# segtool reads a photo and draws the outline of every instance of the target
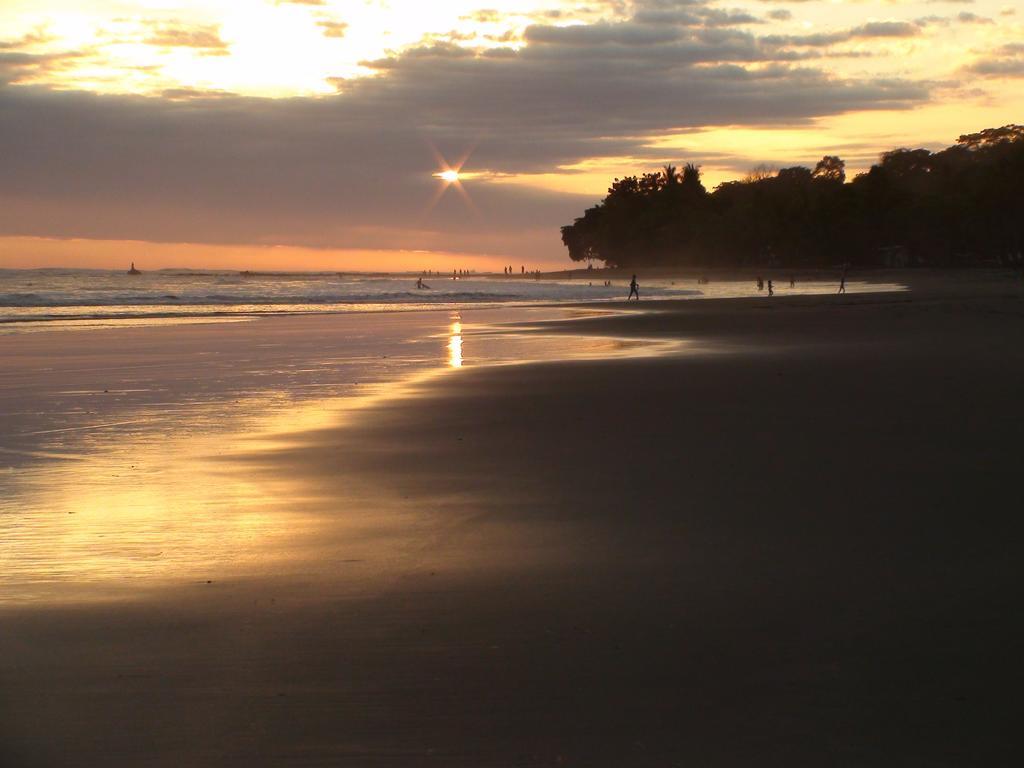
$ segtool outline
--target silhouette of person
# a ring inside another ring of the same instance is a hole
[[[845,267],[841,275],[840,285],[838,291],[839,294],[846,294],[846,272]]]
[[[795,286],[795,278],[792,276],[791,275],[790,282],[790,288],[794,288]]]
[[[773,281],[769,278],[767,282],[768,293],[769,297],[774,295],[773,285]]]
[[[638,283],[636,274],[633,274],[631,282],[629,287],[630,289],[629,295],[627,298],[627,302],[635,296],[637,301],[639,301]]]

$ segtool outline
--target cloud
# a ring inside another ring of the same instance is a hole
[[[148,37],[143,40],[144,44],[166,48],[172,48],[179,47],[197,49],[204,55],[226,55],[229,51],[229,46],[220,36],[220,30],[218,25],[196,26],[190,26],[173,23],[168,24],[161,23],[149,25],[153,27]]]
[[[919,34],[919,28],[911,22],[895,21],[883,21],[879,22],[870,22],[850,30],[850,36],[854,38],[910,37]]]
[[[702,22],[702,17],[695,11],[702,9],[685,8],[653,8],[638,10],[633,19],[636,23],[658,25],[663,24],[685,26],[699,26]]]
[[[871,22],[855,27],[843,30],[802,35],[771,35],[760,38],[763,42],[779,46],[816,47],[825,47],[855,40],[895,38],[909,38],[921,33],[920,23],[900,21]]]
[[[46,75],[67,69],[76,61],[86,55],[82,52],[32,53],[0,46],[0,87],[38,80]]]
[[[27,33],[17,39],[8,41],[0,40],[0,50],[19,50],[45,44],[54,41],[55,38],[46,33],[44,29],[40,28],[32,32]]]
[[[323,29],[323,36],[331,38],[343,38],[350,24],[345,22],[329,20],[320,20],[315,23]]]
[[[165,99],[177,101],[193,99],[225,99],[237,97],[239,95],[232,92],[212,89],[201,89],[188,87],[167,88],[161,92],[160,96]]]
[[[994,24],[993,20],[989,18],[980,16],[969,12],[960,12],[956,17],[957,20],[962,23],[985,24]]]
[[[589,25],[556,26],[544,25],[531,25],[525,30],[524,38],[528,43],[538,45],[551,45],[563,47],[590,47],[606,45],[645,46],[671,42],[680,39],[681,32],[669,26],[658,27],[626,23],[601,23]]]
[[[762,20],[744,11],[719,9],[704,7],[699,3],[683,3],[681,7],[670,7],[645,5],[638,9],[630,21],[634,24],[692,26],[728,26],[764,23]]]
[[[981,76],[1000,78],[1015,78],[1024,77],[1024,59],[982,59],[967,67],[968,71]]]
[[[1019,78],[1024,77],[1024,43],[1007,43],[992,51],[991,55],[982,57],[964,68],[968,73],[988,78]]]
[[[97,95],[20,86],[0,88],[0,146],[5,147],[4,173],[0,175],[0,234],[227,243],[268,243],[347,248],[428,248],[514,254],[546,248],[549,258],[561,252],[556,229],[593,200],[494,181],[486,175],[545,173],[595,157],[650,157],[649,137],[713,126],[793,125],[849,111],[908,108],[929,100],[929,84],[900,79],[842,78],[822,69],[790,63],[802,56],[743,30],[725,27],[670,27],[665,30],[630,21],[565,28],[535,24],[526,31],[530,45],[475,53],[448,42],[424,46],[368,64],[377,76],[343,81],[338,96],[265,100],[178,88],[163,98]],[[432,144],[451,161],[472,149],[469,168],[486,174],[466,185],[476,208],[468,209],[458,195],[448,193],[428,215],[424,210],[437,189]]]
[[[474,21],[480,23],[496,23],[501,22],[506,15],[495,9],[481,9],[469,14],[461,17],[462,20]]]

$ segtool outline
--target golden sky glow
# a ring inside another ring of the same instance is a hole
[[[488,2],[487,13],[480,15],[480,3],[472,0],[390,0],[386,2],[279,2],[255,0],[204,0],[200,2],[114,2],[102,0],[86,3],[63,0],[13,0],[0,5],[0,26],[9,38],[35,34],[41,36],[37,51],[78,51],[81,57],[62,70],[29,81],[110,93],[157,93],[170,88],[216,89],[257,96],[289,96],[333,93],[336,89],[330,78],[351,78],[372,74],[361,62],[376,60],[427,40],[448,40],[450,31],[466,37],[458,42],[475,48],[520,45],[517,37],[531,20],[560,3]],[[160,34],[172,30],[191,31],[192,37]]]
[[[462,205],[441,222],[429,188],[410,194],[404,206],[380,190],[394,216],[409,219],[408,227],[379,222],[339,200],[336,207],[354,219],[344,226],[328,220],[302,231],[296,220],[249,237],[211,231],[208,223],[175,234],[174,223],[198,221],[188,206],[193,194],[170,195],[120,219],[142,223],[129,232],[96,224],[98,199],[84,199],[68,217],[52,212],[48,220],[91,222],[48,231],[25,222],[44,215],[50,188],[15,198],[9,225],[0,217],[0,236],[55,236],[82,239],[308,246],[348,253],[408,252],[419,249],[495,255],[499,211],[513,199],[539,207],[551,193],[583,196],[564,211],[601,196],[612,177],[656,168],[661,162],[696,162],[709,188],[759,165],[811,164],[826,153],[844,156],[851,172],[864,171],[882,150],[908,145],[938,148],[953,143],[959,133],[1024,120],[1024,10],[1002,0],[908,2],[821,0],[807,2],[631,0],[580,4],[548,0],[436,0],[189,0],[174,2],[114,0],[6,0],[0,6],[0,92],[12,96],[48,92],[53,103],[74,103],[75,94],[99,94],[136,111],[200,99],[204,115],[233,115],[241,108],[267,113],[270,100],[315,111],[318,100],[336,106],[350,129],[349,104],[360,116],[353,138],[338,138],[339,147],[365,142],[368,150],[353,153],[370,174],[375,151],[409,167],[412,179],[434,175],[453,185],[474,207],[472,222]],[[544,264],[562,259],[556,226],[524,211],[520,218],[537,229],[506,221],[506,230],[528,238],[530,251]],[[674,85],[679,115],[639,93],[627,77],[638,69]],[[390,136],[391,147],[416,147],[401,159],[373,136],[408,129],[409,139]],[[283,126],[303,120],[315,132],[319,118],[273,117]],[[217,187],[240,166],[227,166],[211,178]],[[354,173],[352,158],[338,157],[338,173]],[[425,88],[436,92],[432,102],[411,103]],[[302,137],[281,140],[286,147],[302,146]],[[551,242],[537,252],[544,231]],[[505,251],[525,252],[526,241]]]

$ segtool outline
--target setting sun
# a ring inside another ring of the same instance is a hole
[[[434,175],[448,183],[453,183],[459,181],[460,175],[458,171],[449,169],[435,174]]]

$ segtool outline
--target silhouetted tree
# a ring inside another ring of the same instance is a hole
[[[761,165],[740,181],[722,183],[711,194],[702,186],[699,168],[688,162],[680,172],[670,164],[660,172],[615,179],[603,201],[561,231],[572,260],[598,259],[615,266],[711,264],[776,264],[782,266],[806,266],[848,263],[867,266],[892,262],[892,253],[921,265],[1000,263],[1021,263],[1024,246],[1024,126],[1010,125],[961,136],[956,145],[939,152],[903,148],[884,153],[871,169],[846,183],[845,164],[839,156],[827,155],[812,169],[798,166],[772,171]]]
[[[822,158],[817,164],[813,172],[813,177],[843,183],[846,177],[845,172],[845,162],[837,156],[827,155]]]

